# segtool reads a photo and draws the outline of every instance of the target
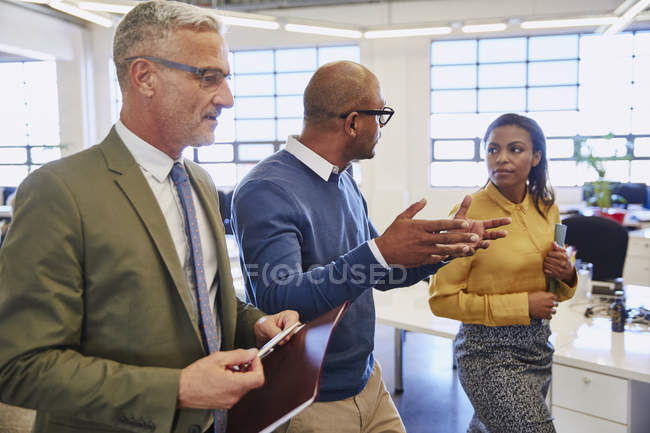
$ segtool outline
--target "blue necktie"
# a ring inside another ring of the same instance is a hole
[[[185,216],[185,227],[190,243],[190,256],[199,307],[200,324],[206,346],[211,354],[219,350],[215,323],[210,305],[209,294],[204,275],[202,251],[195,206],[193,202],[192,193],[188,176],[184,167],[181,163],[175,162],[171,171],[171,177],[177,190]],[[215,433],[226,432],[227,411],[222,409],[214,409],[214,429]]]

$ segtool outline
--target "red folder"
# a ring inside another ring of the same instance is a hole
[[[311,321],[304,326],[283,346],[278,346],[262,361],[266,380],[264,385],[247,393],[228,413],[228,421],[227,432],[232,433],[271,432],[314,402],[318,395],[319,385],[324,358],[331,335],[350,304],[349,301]]]

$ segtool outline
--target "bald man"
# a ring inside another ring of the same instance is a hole
[[[485,233],[484,229],[506,224],[508,220],[468,221],[463,217],[470,203],[465,200],[455,219],[435,221],[413,220],[414,215],[426,205],[423,199],[401,213],[380,237],[368,217],[367,205],[349,171],[350,161],[372,158],[383,127],[393,115],[393,110],[387,107],[377,77],[363,66],[352,62],[335,62],[318,69],[307,86],[304,97],[304,128],[301,135],[289,137],[285,149],[260,162],[243,180],[235,191],[233,201],[233,228],[240,246],[242,264],[248,274],[247,293],[249,300],[265,311],[272,312],[290,308],[299,312],[302,321],[308,321],[348,300],[353,302],[331,339],[324,365],[318,401],[284,426],[288,432],[360,432],[390,432],[405,432],[403,424],[381,378],[380,367],[373,357],[375,315],[372,288],[384,290],[411,285],[435,272],[447,257],[472,254],[476,248],[486,248],[490,239],[506,236],[503,231]]]

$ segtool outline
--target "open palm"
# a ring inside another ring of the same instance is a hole
[[[512,219],[506,217],[484,220],[475,220],[467,218],[467,213],[471,204],[471,196],[466,195],[463,200],[453,219],[459,219],[467,221],[469,225],[464,231],[474,233],[479,236],[479,240],[473,244],[469,245],[475,249],[480,248],[487,248],[492,240],[503,238],[507,236],[506,230],[487,230],[510,224]]]

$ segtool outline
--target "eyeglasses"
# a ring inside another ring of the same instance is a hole
[[[126,61],[131,61],[142,58],[162,65],[174,69],[189,72],[199,80],[201,89],[212,90],[217,88],[225,80],[230,78],[230,74],[225,74],[218,69],[210,68],[199,68],[176,62],[152,56],[135,56],[124,59]]]
[[[396,111],[390,107],[386,106],[379,110],[355,110],[341,114],[340,118],[346,119],[351,113],[356,112],[362,114],[370,115],[379,116],[378,119],[381,126],[386,125]]]

